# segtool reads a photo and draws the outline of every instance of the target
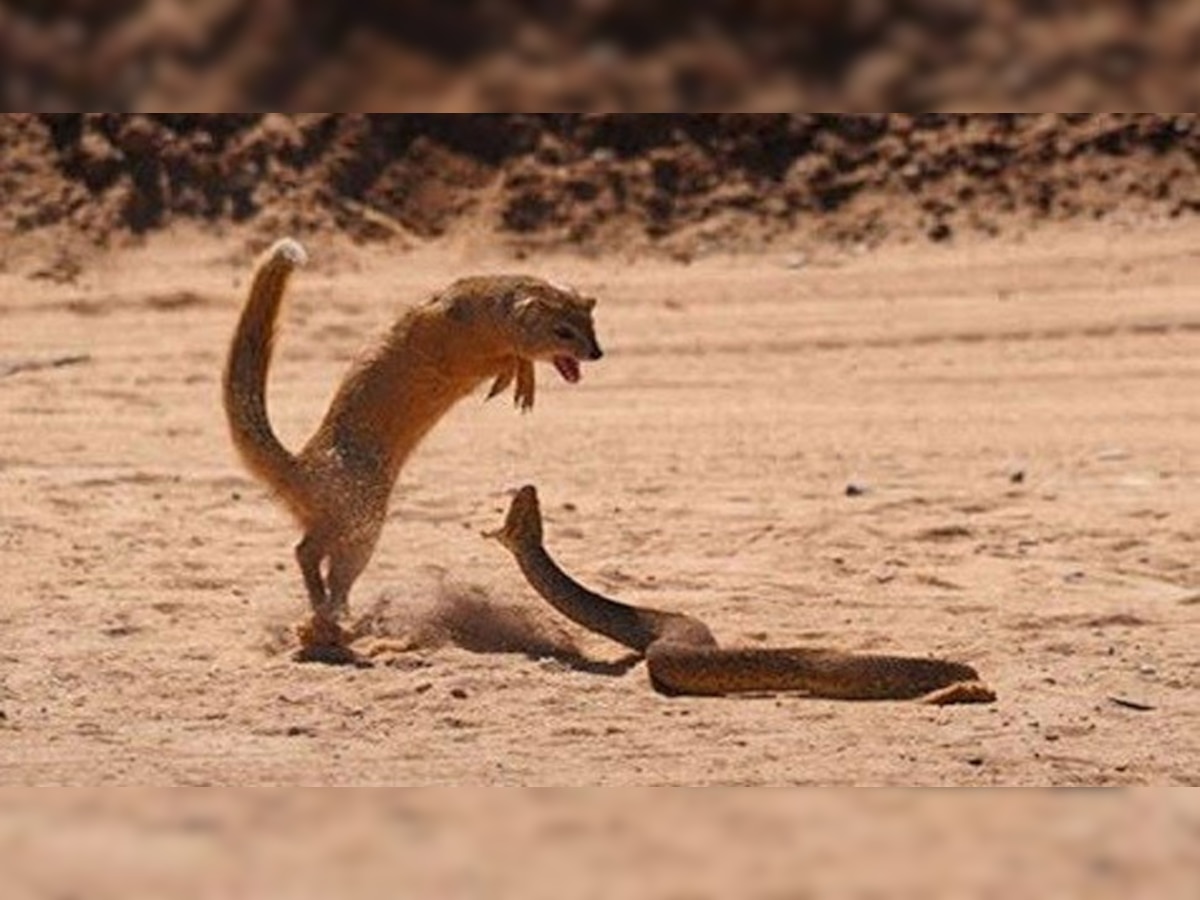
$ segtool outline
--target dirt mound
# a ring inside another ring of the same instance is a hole
[[[1174,217],[1200,209],[1195,167],[1200,150],[1200,120],[1195,115],[1067,114],[670,115],[639,117],[615,115],[379,116],[320,114],[129,115],[9,115],[0,120],[0,184],[9,201],[0,212],[0,230],[10,237],[68,229],[100,243],[144,233],[184,220],[246,224],[256,237],[337,229],[358,240],[436,238],[463,226],[494,231],[515,250],[570,247],[586,254],[656,248],[678,255],[759,248],[780,240],[872,244],[891,239],[946,239],[963,230],[992,234],[1046,220],[1104,217],[1116,212]]]

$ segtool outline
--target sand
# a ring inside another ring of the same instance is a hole
[[[298,277],[284,317],[270,396],[275,427],[291,447],[308,437],[351,355],[402,307],[459,274],[517,268],[572,281],[600,298],[596,323],[606,354],[574,387],[541,370],[537,410],[523,417],[505,401],[470,397],[434,432],[402,475],[381,544],[351,601],[369,636],[394,642],[371,669],[293,663],[290,626],[304,614],[291,522],[235,462],[219,403],[219,373],[251,262],[241,241],[180,227],[94,259],[64,280],[0,271],[0,551],[5,599],[0,615],[0,781],[7,785],[1172,785],[1200,783],[1200,675],[1195,650],[1200,610],[1200,353],[1200,225],[1119,226],[1049,226],[1021,240],[960,241],[841,254],[762,254],[675,261],[535,255],[513,264],[482,241],[441,241],[409,253],[309,239],[314,265]],[[546,546],[581,582],[626,601],[685,611],[706,621],[724,644],[823,646],[946,657],[972,663],[1000,695],[994,705],[936,708],[906,702],[846,703],[791,696],[730,699],[662,698],[614,646],[561,620],[528,589],[508,554],[479,534],[499,524],[511,487],[537,483],[547,518]]]
[[[691,791],[623,788],[606,790],[158,791],[7,791],[0,812],[0,851],[6,855],[5,896],[18,900],[79,896],[105,900],[145,897],[211,898],[434,897],[592,898],[845,897],[947,898],[1015,896],[1057,898],[1186,898],[1195,895],[1197,804],[1188,792]]]

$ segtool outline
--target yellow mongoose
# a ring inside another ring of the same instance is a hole
[[[348,610],[348,593],[372,555],[386,515],[389,497],[403,464],[429,430],[454,404],[491,378],[490,399],[515,382],[514,401],[524,411],[534,403],[534,361],[550,361],[569,383],[580,380],[580,361],[601,359],[592,319],[594,299],[524,274],[462,278],[399,318],[378,344],[353,363],[315,434],[298,454],[290,453],[277,438],[267,416],[265,390],[277,315],[290,272],[307,261],[306,251],[292,238],[275,242],[259,261],[229,352],[224,375],[224,405],[235,446],[249,470],[268,485],[299,522],[304,534],[295,551],[313,613],[301,631],[301,658],[340,661],[353,659],[338,621]]]

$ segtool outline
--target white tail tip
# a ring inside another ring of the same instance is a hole
[[[288,237],[276,241],[268,251],[268,258],[279,259],[284,259],[292,265],[297,267],[307,265],[309,257],[307,252],[301,244],[293,238]]]

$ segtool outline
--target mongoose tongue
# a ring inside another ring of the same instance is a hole
[[[577,383],[581,377],[581,369],[577,360],[572,357],[564,355],[560,355],[553,358],[553,362],[562,377],[569,383]]]

